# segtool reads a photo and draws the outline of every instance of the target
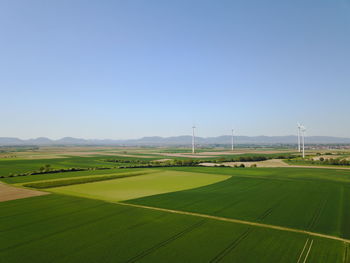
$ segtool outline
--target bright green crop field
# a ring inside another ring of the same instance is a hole
[[[125,157],[121,156],[101,155],[97,155],[92,157],[70,156],[66,156],[65,158],[43,159],[0,159],[0,176],[7,176],[12,173],[14,174],[19,173],[24,173],[28,172],[37,171],[40,167],[48,164],[54,169],[63,169],[75,167],[76,168],[92,168],[101,167],[112,168],[118,165],[112,162],[107,162],[104,160],[109,159],[134,160],[149,161],[159,159],[159,157],[147,158]]]
[[[149,172],[149,170],[135,168],[131,169],[117,169],[111,168],[113,169],[99,170],[78,171],[72,172],[57,173],[47,174],[39,174],[27,176],[22,176],[2,178],[0,180],[6,183],[11,184],[23,184],[31,182],[36,182],[60,180],[79,178],[85,177],[96,176],[104,176],[114,174],[121,174],[131,172]]]
[[[306,235],[273,230],[183,215],[126,206],[88,199],[57,195],[50,195],[0,203],[1,214],[0,219],[0,254],[1,262],[11,263],[24,262],[297,262],[300,256],[303,260],[307,257],[308,262],[343,262],[344,254],[347,248],[346,243],[320,238],[311,238]],[[303,248],[308,239],[313,242],[311,253],[307,256]]]
[[[326,169],[274,168],[246,169],[212,168],[192,168],[193,171],[206,173],[223,174],[233,174],[228,180],[211,185],[184,191],[160,195],[156,195],[129,201],[131,203],[206,214],[283,226],[339,236],[350,239],[350,171]],[[179,171],[185,169],[175,168]]]
[[[178,171],[163,171],[159,169],[157,172],[145,175],[118,179],[92,183],[75,185],[53,188],[49,190],[56,193],[58,193],[79,196],[104,200],[109,201],[119,201],[131,199],[163,193],[178,191],[203,186],[230,178],[226,175],[214,174],[197,173]]]
[[[284,168],[233,168],[211,167],[179,167],[169,168],[110,169],[23,176],[0,179],[5,183],[21,186],[30,183],[64,181],[73,185],[43,189],[53,194],[9,201],[0,202],[0,262],[8,263],[27,262],[100,262],[104,263],[115,262],[228,262],[257,263],[285,262],[304,263],[309,262],[350,263],[350,171],[331,169]],[[96,165],[97,159],[92,159],[85,166]],[[103,181],[89,182],[103,176]],[[2,170],[10,171],[11,167],[3,166]]]

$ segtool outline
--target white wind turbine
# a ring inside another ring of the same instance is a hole
[[[192,154],[196,153],[195,152],[195,131],[196,127],[194,125],[192,128]]]
[[[301,152],[301,129],[302,125],[299,123],[297,123],[298,133],[298,151]]]

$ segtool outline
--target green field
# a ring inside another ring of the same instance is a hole
[[[185,156],[180,156],[176,157],[172,156],[165,156],[146,151],[145,153],[131,152],[126,154],[130,156],[123,156],[123,153],[111,152],[93,149],[91,156],[72,156],[67,153],[67,155],[60,155],[59,158],[52,158],[52,154],[47,153],[45,159],[28,159],[18,158],[8,159],[0,157],[0,179],[2,176],[7,177],[12,174],[19,174],[38,171],[43,166],[50,165],[50,168],[55,169],[83,168],[83,169],[106,168],[129,167],[127,166],[138,164],[138,162],[150,162],[163,159],[167,159],[188,160],[189,158]],[[274,158],[280,156],[281,154],[289,156],[290,152],[284,152],[272,154],[267,154],[261,151],[261,154],[256,153],[252,154],[249,153],[229,155],[225,154],[217,156],[199,158],[203,161],[217,161],[227,159],[227,160],[238,159],[241,157],[265,156],[267,158]],[[14,177],[10,177],[7,182],[12,183],[11,178],[16,178]],[[111,162],[107,160],[117,160],[121,162]],[[197,157],[195,160],[199,160]],[[46,174],[48,176],[52,175]]]
[[[157,195],[129,201],[131,203],[200,213],[224,217],[233,218],[312,231],[344,237],[350,239],[350,171],[341,171],[321,169],[271,168],[249,169],[193,168],[192,170],[198,172],[220,174],[224,173],[233,175],[230,179],[218,183],[203,187],[169,194]],[[175,168],[179,171],[184,169]]]
[[[14,174],[19,173],[24,173],[29,172],[36,171],[42,166],[49,164],[54,169],[62,169],[75,167],[76,168],[91,168],[102,167],[111,168],[115,167],[119,165],[128,165],[123,163],[119,164],[111,162],[107,162],[104,160],[109,159],[131,160],[150,161],[158,159],[160,157],[144,158],[130,157],[103,155],[97,155],[90,157],[71,156],[67,156],[64,158],[42,159],[0,159],[0,176],[7,176],[12,173]]]
[[[319,238],[311,238],[305,235],[253,227],[225,222],[131,207],[127,207],[95,200],[56,195],[44,196],[0,203],[0,228],[1,232],[0,241],[0,254],[1,262],[11,263],[22,262],[270,262],[297,262],[308,238],[313,241],[312,249],[307,258],[309,262],[342,262],[346,247],[345,243]],[[304,251],[302,258],[307,257]]]
[[[135,169],[118,169],[96,170],[81,171],[69,172],[60,173],[46,174],[40,174],[27,176],[9,177],[0,179],[2,181],[9,184],[23,184],[31,182],[37,182],[62,180],[79,178],[95,176],[101,176],[121,174],[128,173],[140,172],[144,172],[146,169],[139,169],[133,168]],[[147,173],[150,170],[146,170]]]
[[[85,184],[95,182],[105,181],[109,180],[125,178],[144,175],[155,172],[150,169],[137,172],[131,172],[103,174],[99,175],[81,176],[76,176],[73,178],[62,178],[54,180],[42,180],[44,181],[26,183],[22,184],[17,184],[19,185],[32,188],[41,189],[60,187],[64,186],[77,185]]]
[[[202,186],[228,179],[229,177],[225,175],[209,174],[172,171],[166,171],[158,170],[158,172],[140,176],[124,178],[92,183],[59,187],[50,189],[51,192],[98,199],[109,201],[118,201],[132,199],[140,197],[183,190]]]
[[[116,169],[113,163],[106,163],[113,169],[69,172],[1,178],[2,182],[21,187],[29,184],[33,187],[42,187],[53,194],[4,202],[0,202],[0,262],[8,263],[27,262],[165,262],[267,262],[311,262],[350,263],[350,171],[333,169],[285,168],[168,167],[158,168]],[[73,157],[57,159],[23,160],[12,160],[0,161],[0,173],[37,170],[40,165],[49,163],[54,167],[105,167],[104,157]]]

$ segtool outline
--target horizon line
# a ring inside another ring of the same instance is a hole
[[[119,141],[134,140],[138,140],[146,138],[162,138],[162,139],[178,137],[186,137],[184,136],[192,137],[192,135],[190,134],[185,134],[183,135],[164,136],[154,135],[145,136],[134,138],[117,139],[107,138],[93,138],[66,136],[55,138],[43,136],[34,137],[28,138],[18,137],[0,136],[0,140],[5,138],[10,139],[29,140],[46,139],[53,141],[55,141],[69,138],[73,139],[88,140],[106,140]],[[233,137],[296,137],[298,136],[293,134],[285,135],[240,135],[238,134]],[[335,136],[329,135],[309,135],[304,137],[328,137],[344,139],[350,139],[350,137]],[[233,135],[227,134],[222,134],[224,135],[212,136],[196,136],[196,138],[201,138],[206,139],[211,138],[215,138],[227,136],[231,137]]]

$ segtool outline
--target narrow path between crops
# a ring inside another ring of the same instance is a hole
[[[324,234],[298,229],[280,226],[261,223],[230,218],[221,217],[191,212],[161,208],[141,205],[127,203],[117,202],[112,202],[121,205],[133,207],[153,210],[172,213],[179,214],[194,216],[204,218],[228,222],[259,227],[273,229],[277,230],[304,234],[317,237],[340,241],[347,243],[350,243],[350,240],[343,238],[335,236]]]

